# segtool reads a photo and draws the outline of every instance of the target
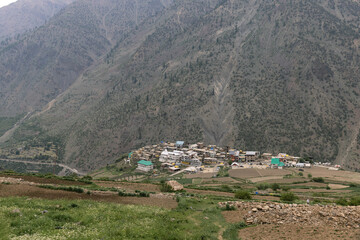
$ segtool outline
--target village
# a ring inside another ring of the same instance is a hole
[[[200,142],[195,144],[187,144],[183,141],[178,141],[174,143],[161,142],[159,145],[145,146],[129,154],[129,158],[126,160],[129,164],[136,161],[138,171],[147,172],[156,171],[158,166],[163,170],[167,170],[174,173],[174,176],[177,172],[192,173],[205,172],[207,173],[212,172],[216,173],[221,167],[226,167],[234,169],[240,169],[253,168],[266,169],[270,168],[274,169],[293,168],[311,168],[312,165],[328,165],[331,163],[315,163],[310,159],[304,159],[283,153],[274,154],[270,153],[261,153],[258,151],[246,151],[234,149],[227,147],[223,148],[215,145],[209,145],[207,146]],[[337,170],[341,167],[336,165],[333,170]]]

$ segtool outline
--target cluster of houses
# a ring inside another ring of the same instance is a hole
[[[154,170],[154,163],[159,168],[175,172],[184,169],[190,172],[195,172],[203,170],[206,165],[215,166],[229,166],[233,168],[240,168],[250,164],[251,166],[260,165],[272,168],[297,167],[302,168],[307,167],[311,167],[310,163],[298,163],[299,158],[297,157],[290,156],[284,153],[280,153],[274,157],[271,153],[264,153],[262,154],[258,151],[245,151],[233,149],[226,147],[219,147],[215,145],[209,145],[207,146],[200,142],[195,144],[185,145],[184,141],[178,141],[174,143],[161,142],[159,145],[145,146],[129,154],[129,158],[128,161],[137,162],[137,170],[149,172]]]

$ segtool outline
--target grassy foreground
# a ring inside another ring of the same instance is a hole
[[[179,201],[179,207],[173,210],[151,207],[113,204],[90,201],[48,200],[17,198],[0,198],[0,239],[12,239],[16,240],[31,239],[37,240],[54,239],[60,240],[67,239],[137,239],[218,239],[219,234],[223,235],[225,239],[236,239],[238,227],[226,223],[215,203],[211,199],[199,200],[182,197]]]

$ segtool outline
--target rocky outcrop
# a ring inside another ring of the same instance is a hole
[[[289,204],[268,202],[264,203],[252,202],[224,202],[219,203],[219,207],[225,207],[226,205],[233,206],[240,210],[248,210],[243,218],[246,223],[250,225],[255,224],[288,224],[290,223],[299,225],[328,226],[352,228],[360,228],[360,206],[352,206],[322,205]]]

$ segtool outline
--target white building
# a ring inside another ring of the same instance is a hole
[[[175,150],[172,152],[170,152],[166,150],[164,150],[161,154],[159,158],[160,163],[161,162],[165,162],[174,163],[179,162],[184,159],[187,157],[183,151],[179,151]]]

